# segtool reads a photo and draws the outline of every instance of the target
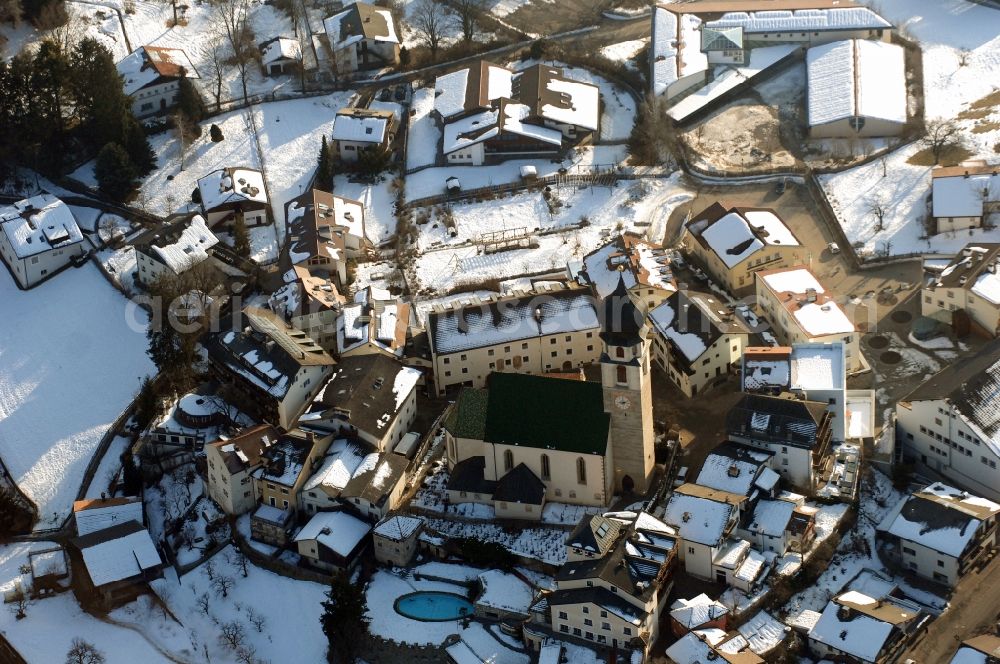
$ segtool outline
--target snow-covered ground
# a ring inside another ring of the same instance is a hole
[[[884,166],[881,159],[841,173],[821,177],[821,182],[850,241],[861,245],[865,253],[884,252],[899,254],[917,252],[950,254],[970,241],[1000,241],[1000,231],[959,232],[933,236],[930,240],[922,237],[931,182],[930,167],[910,164],[907,160],[923,148],[918,143],[906,146],[886,156]],[[996,9],[963,0],[952,0],[944,3],[931,0],[888,0],[879,4],[881,12],[921,41],[923,52],[925,118],[955,118],[972,103],[994,91],[1000,78],[1000,33],[997,29]],[[977,157],[996,162],[995,146],[1000,140],[1000,129],[973,131],[974,121],[961,119],[966,146]],[[888,211],[884,220],[884,230],[875,232],[875,217],[868,211],[870,200],[883,195]],[[995,127],[999,111],[994,107],[991,116]]]
[[[96,471],[92,482],[86,494],[87,499],[98,499],[104,493],[111,495],[108,491],[110,483],[118,476],[121,470],[121,456],[131,443],[129,437],[117,436],[109,446]]]
[[[409,170],[420,167],[434,165],[441,137],[441,131],[431,114],[434,104],[434,90],[431,86],[414,90],[411,108],[413,114],[409,119],[406,169]]]
[[[609,45],[600,50],[601,55],[613,61],[622,62],[631,69],[637,69],[634,59],[642,49],[646,47],[649,42],[649,38],[642,38]]]
[[[178,579],[172,569],[166,570],[165,578],[153,582],[153,588],[182,624],[178,625],[158,610],[143,612],[142,604],[131,604],[112,615],[126,621],[129,614],[153,640],[185,661],[236,662],[235,653],[219,641],[220,626],[233,620],[243,626],[246,644],[255,649],[257,658],[273,662],[288,661],[289,653],[295,653],[295,660],[305,662],[325,661],[327,641],[321,630],[319,617],[327,588],[322,584],[292,579],[249,565],[247,578],[243,578],[241,568],[236,564],[232,547],[228,547],[212,558],[214,574],[231,577],[234,582],[226,598],[214,589],[203,565]],[[208,614],[202,611],[198,599],[203,593],[208,595]],[[254,625],[256,616],[263,619],[260,630]]]
[[[94,645],[105,657],[105,664],[168,664],[171,660],[162,654],[139,633],[99,620],[81,609],[72,592],[67,592],[43,599],[32,601],[26,609],[27,617],[18,621],[6,605],[0,613],[0,631],[19,653],[30,662],[63,662],[74,638],[80,638]],[[10,591],[19,580],[25,588],[30,584],[30,574],[21,574],[20,567],[28,563],[28,553],[33,550],[47,549],[57,545],[51,542],[15,543],[0,547],[0,592]]]
[[[506,278],[553,269],[563,269],[569,259],[581,257],[598,246],[617,230],[633,230],[641,233],[658,226],[657,219],[668,217],[673,208],[688,197],[690,193],[674,178],[648,182],[622,182],[613,187],[553,187],[552,194],[561,204],[550,214],[548,204],[540,192],[521,193],[491,201],[453,205],[458,234],[451,238],[441,223],[432,222],[421,226],[420,245],[425,253],[417,259],[416,270],[421,286],[443,293],[458,285],[494,278]],[[479,236],[487,232],[525,227],[537,247],[481,255],[474,243]],[[562,231],[543,234],[539,233],[553,229]]]
[[[337,195],[360,201],[364,205],[365,227],[365,233],[371,242],[377,245],[389,239],[396,232],[396,220],[394,212],[395,197],[391,187],[391,180],[387,178],[375,184],[351,182],[347,176],[337,175],[334,182],[334,190]]]
[[[429,527],[445,535],[455,538],[471,538],[500,544],[514,554],[557,565],[563,564],[567,558],[564,546],[566,531],[562,529],[541,527],[525,528],[512,532],[492,523],[468,523],[451,521],[443,519],[431,519],[427,521]]]
[[[97,267],[89,263],[80,269],[70,269],[31,291],[19,291],[6,273],[0,275],[0,300],[5,314],[0,317],[0,454],[17,483],[39,507],[39,529],[57,527],[69,513],[84,472],[102,435],[138,390],[140,379],[156,370],[145,353],[147,316],[138,307],[128,307],[125,299],[104,279]]]

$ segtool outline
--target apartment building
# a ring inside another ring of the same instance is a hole
[[[205,445],[208,487],[209,496],[229,515],[239,515],[251,511],[259,502],[259,495],[253,483],[252,474],[263,463],[262,458],[264,451],[279,439],[280,433],[275,427],[265,424],[245,429],[230,438],[221,439]]]
[[[902,442],[902,458],[938,473],[953,485],[994,501],[1000,501],[1000,424],[996,414],[996,396],[1000,386],[1000,341],[992,341],[974,355],[959,357],[912,392],[898,401],[896,406],[897,440]]]
[[[147,287],[162,277],[175,277],[197,265],[207,261],[215,265],[219,264],[211,257],[210,250],[218,243],[218,239],[208,228],[203,218],[197,214],[189,218],[157,229],[151,233],[145,234],[132,243],[135,248],[137,263],[136,277],[140,283]]]
[[[841,342],[844,347],[844,354],[848,375],[863,370],[866,366],[859,347],[860,336],[855,323],[804,265],[759,271],[756,275],[756,294],[758,311],[770,322],[772,330],[782,344]]]
[[[1000,243],[970,243],[963,248],[937,277],[924,285],[921,295],[921,314],[954,326],[956,334],[963,335],[968,329],[986,337],[1000,336]],[[962,316],[967,317],[968,322],[963,325]]]
[[[719,285],[733,295],[740,296],[752,293],[754,289],[754,275],[763,270],[789,266],[801,262],[806,252],[794,234],[772,209],[736,207],[727,209],[718,201],[693,217],[685,226],[682,245]]]
[[[952,588],[978,564],[985,563],[997,545],[997,515],[1000,511],[1000,506],[996,503],[940,483],[936,482],[902,499],[877,527],[884,553],[903,569],[920,577]]]

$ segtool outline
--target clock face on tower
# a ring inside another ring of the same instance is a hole
[[[624,395],[620,395],[616,397],[614,402],[617,407],[622,410],[626,410],[630,407],[631,403],[630,399]]]

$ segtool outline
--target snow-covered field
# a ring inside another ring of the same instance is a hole
[[[821,177],[821,182],[850,240],[861,245],[865,253],[884,252],[895,254],[915,252],[951,254],[970,241],[1000,241],[1000,231],[959,232],[933,236],[930,240],[921,238],[931,180],[929,167],[910,164],[907,160],[921,149],[920,144],[911,144],[888,155],[884,165],[881,160],[836,174]],[[880,4],[880,11],[918,39],[922,44],[926,119],[954,118],[971,104],[996,90],[1000,76],[1000,32],[997,28],[998,17],[995,9],[963,0],[940,2],[932,0],[888,0]],[[1000,140],[1000,130],[973,131],[973,120],[961,120],[967,146],[977,157],[996,162],[995,146]],[[884,196],[887,209],[883,231],[875,232],[875,219],[868,209],[870,200],[880,192]],[[994,107],[991,118],[996,123],[1000,110]],[[961,66],[964,51],[966,64]]]
[[[39,529],[57,527],[68,514],[87,465],[102,435],[138,390],[139,378],[156,371],[146,354],[145,326],[148,320],[140,308],[127,307],[127,301],[106,282],[96,266],[88,263],[81,269],[69,269],[48,282],[27,292],[18,290],[6,271],[0,277],[0,300],[5,314],[0,317],[0,454],[20,488],[39,506]]]

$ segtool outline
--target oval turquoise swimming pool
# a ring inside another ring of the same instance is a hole
[[[463,596],[451,593],[435,591],[419,591],[399,597],[394,604],[395,610],[402,615],[417,620],[431,622],[436,622],[456,620],[473,614],[473,605]]]

